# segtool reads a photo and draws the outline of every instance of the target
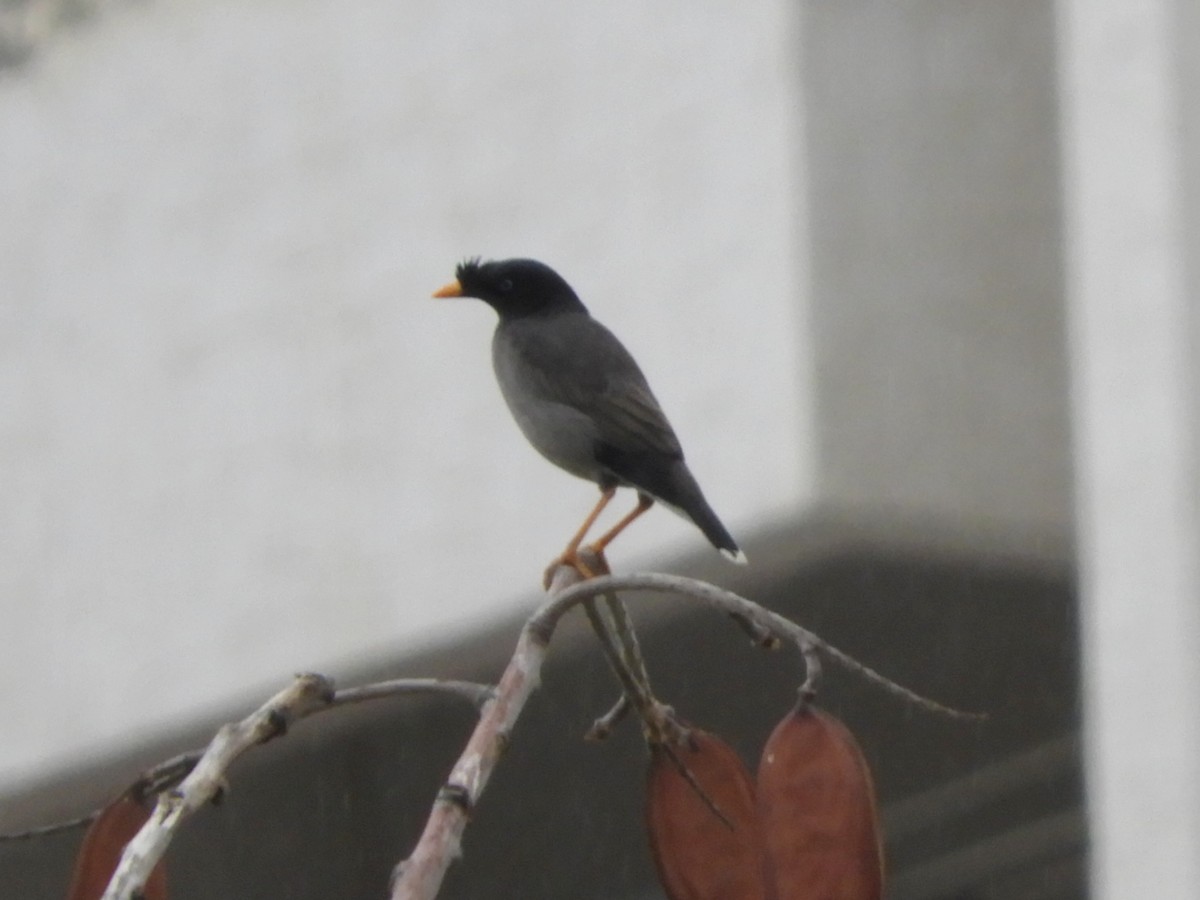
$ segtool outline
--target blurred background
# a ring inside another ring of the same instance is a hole
[[[491,312],[480,302],[429,299],[464,256],[534,256],[554,266],[637,356],[682,439],[693,471],[751,559],[745,571],[725,565],[688,523],[655,509],[612,548],[614,569],[675,571],[707,578],[782,611],[912,689],[990,716],[981,726],[938,720],[833,671],[821,699],[854,729],[878,778],[895,898],[1192,898],[1200,888],[1200,356],[1200,7],[1189,0],[1014,2],[617,2],[586,8],[527,0],[427,2],[11,0],[0,8],[0,829],[12,832],[94,809],[155,760],[203,743],[215,724],[247,712],[299,670],[325,671],[343,684],[402,673],[495,679],[539,594],[541,573],[594,501],[596,489],[545,464],[513,426],[490,373]],[[171,852],[172,897],[381,897],[471,724],[467,712],[401,702],[320,717],[238,767],[226,805],[201,816]],[[656,897],[639,815],[644,755],[632,726],[599,747],[578,737],[616,695],[591,642],[573,625],[554,644],[551,670],[480,813],[444,896]],[[795,658],[753,652],[725,622],[658,601],[637,606],[659,691],[687,717],[732,739],[752,762],[798,680]],[[61,897],[79,833],[0,846],[0,888],[7,897]]]

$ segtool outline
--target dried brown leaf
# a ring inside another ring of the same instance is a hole
[[[66,900],[98,900],[103,894],[127,843],[141,829],[151,812],[127,792],[117,798],[102,811],[86,832],[76,858],[74,872]],[[165,868],[161,862],[153,871],[145,886],[143,893],[144,900],[167,900]]]
[[[692,728],[690,745],[653,746],[648,776],[646,818],[652,852],[668,900],[771,900],[766,883],[765,854],[757,817],[754,786],[738,754],[718,737]],[[679,763],[686,767],[696,785],[691,784],[680,770]]]
[[[880,900],[883,888],[883,861],[871,773],[853,736],[839,720],[811,706],[792,711],[779,723],[764,748],[757,779],[758,807],[778,900]]]

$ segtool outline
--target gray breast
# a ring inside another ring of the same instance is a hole
[[[597,427],[592,418],[578,408],[579,394],[586,386],[563,383],[563,378],[570,380],[571,365],[560,365],[562,354],[571,352],[557,338],[552,320],[536,319],[500,323],[493,336],[492,349],[494,371],[501,391],[513,417],[528,441],[549,461],[580,478],[599,482],[603,473],[595,458]]]

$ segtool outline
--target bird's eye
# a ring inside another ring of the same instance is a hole
[[[504,278],[497,284],[498,290],[502,293],[507,293],[511,292],[514,286],[512,279]]]

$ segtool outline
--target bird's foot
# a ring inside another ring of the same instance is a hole
[[[565,565],[575,569],[584,580],[611,573],[602,548],[587,547],[582,549],[569,548],[551,562],[545,570],[543,578],[543,585],[545,589],[549,589],[557,569]]]

